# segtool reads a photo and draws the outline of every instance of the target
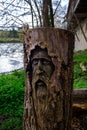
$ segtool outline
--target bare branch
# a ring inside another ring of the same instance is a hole
[[[60,6],[61,0],[57,2],[57,5],[53,15],[55,15],[58,8]]]

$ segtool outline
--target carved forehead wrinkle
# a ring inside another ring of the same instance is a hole
[[[41,58],[51,61],[51,59],[48,55],[47,52],[43,51],[41,51],[36,53],[32,56],[31,60],[32,58],[32,60],[35,59],[41,59]]]
[[[52,61],[50,55],[49,57],[47,48],[43,48],[40,46],[36,45],[34,49],[32,50],[31,51],[31,52],[30,56],[31,60],[38,58],[40,59],[43,58],[47,60]]]

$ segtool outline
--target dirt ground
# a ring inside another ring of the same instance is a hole
[[[87,130],[87,102],[83,103],[77,103],[73,104],[73,108],[72,121],[72,130]]]

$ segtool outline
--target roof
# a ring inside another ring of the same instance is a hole
[[[77,22],[76,22],[78,18],[79,22],[80,22],[86,18],[87,18],[87,0],[70,0],[69,3],[67,16],[67,20],[68,22],[72,22],[74,26],[74,28],[77,24]]]

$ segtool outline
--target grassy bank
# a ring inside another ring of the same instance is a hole
[[[0,130],[22,130],[23,109],[24,97],[24,71],[16,71],[11,74],[6,74],[6,75],[4,74],[0,76]],[[83,51],[80,51],[74,54],[74,88],[87,88],[87,74],[82,71],[80,67],[80,63],[83,62],[87,63],[87,50]]]
[[[0,76],[0,130],[22,130],[22,124],[23,114],[23,110],[24,94],[24,72],[22,71],[15,71],[15,72],[11,74],[5,75],[4,74]]]
[[[0,43],[17,43],[22,42],[18,39],[20,38],[0,38]]]
[[[82,62],[85,63],[87,69],[87,50],[83,50],[85,51],[78,51],[78,52],[74,54],[74,88],[76,89],[83,88],[87,88],[87,73],[83,72],[80,66],[81,61]]]

